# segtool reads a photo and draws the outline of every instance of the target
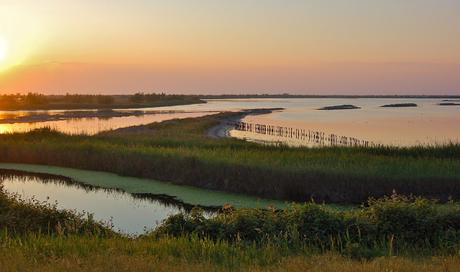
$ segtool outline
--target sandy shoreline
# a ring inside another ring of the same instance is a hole
[[[221,138],[230,137],[230,131],[234,128],[234,124],[240,121],[247,116],[252,115],[259,115],[272,113],[273,111],[284,110],[283,108],[268,108],[264,109],[252,109],[240,111],[238,115],[233,116],[226,118],[221,119],[220,124],[208,130],[207,135],[212,138]]]

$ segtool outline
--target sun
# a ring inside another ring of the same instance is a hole
[[[0,36],[0,63],[6,60],[8,51],[8,47],[6,39]]]

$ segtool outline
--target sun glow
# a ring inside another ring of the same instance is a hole
[[[0,36],[0,64],[4,61],[6,60],[8,51],[8,47],[6,39]]]

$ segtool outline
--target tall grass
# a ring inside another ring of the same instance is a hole
[[[460,222],[458,204],[439,205],[424,199],[409,199],[397,196],[370,201],[368,206],[356,211],[340,212],[329,210],[323,205],[314,204],[296,205],[286,211],[264,210],[234,210],[229,207],[218,217],[210,219],[203,218],[199,212],[171,217],[154,233],[136,238],[129,238],[109,232],[100,232],[103,227],[90,219],[80,218],[71,212],[59,211],[41,204],[24,202],[1,192],[0,213],[0,271],[149,271],[247,271],[418,271],[456,271],[460,263],[458,254]],[[86,226],[84,231],[73,227],[56,229],[56,217],[73,222],[77,221],[79,226]],[[14,219],[19,215],[23,216],[29,224]],[[53,226],[46,231],[38,226]]]
[[[308,201],[312,199],[333,203],[363,203],[369,196],[378,197],[391,194],[394,190],[399,194],[423,196],[443,200],[460,199],[460,147],[456,144],[437,146],[405,148],[388,147],[368,148],[344,148],[340,147],[322,148],[295,148],[284,146],[264,146],[233,139],[210,139],[205,136],[207,129],[217,124],[224,115],[192,119],[167,121],[159,124],[124,129],[95,136],[70,136],[46,129],[38,130],[23,134],[0,135],[0,162],[31,163],[113,172],[121,175],[151,178],[175,183],[246,194],[262,197],[296,201]]]
[[[323,254],[308,253],[286,253],[277,248],[267,246],[262,248],[233,246],[227,243],[184,238],[164,238],[160,240],[144,239],[130,240],[123,238],[62,237],[34,236],[30,236],[1,243],[0,249],[0,266],[2,271],[137,271],[303,271],[342,271],[346,272],[373,271],[398,271],[417,272],[421,271],[456,272],[460,264],[460,256],[446,256],[425,258],[391,257],[385,257],[368,260],[359,260],[346,257],[330,252]]]

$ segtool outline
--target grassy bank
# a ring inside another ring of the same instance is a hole
[[[460,264],[460,256],[438,257],[432,257],[424,259],[401,257],[383,257],[371,260],[356,260],[333,253],[283,256],[278,253],[276,248],[254,249],[244,249],[233,247],[220,243],[201,241],[191,241],[187,239],[166,239],[154,242],[145,239],[132,241],[120,238],[116,238],[100,240],[88,237],[84,238],[61,238],[35,237],[16,240],[16,244],[0,247],[0,266],[4,272],[15,271],[198,271],[326,271],[348,271],[352,272],[367,271],[436,272],[456,272]]]
[[[45,129],[23,134],[0,135],[0,162],[41,164],[111,172],[122,175],[149,178],[181,184],[275,199],[298,201],[308,201],[312,198],[319,202],[340,203],[362,203],[371,196],[378,197],[389,195],[394,191],[400,194],[422,196],[439,199],[443,201],[450,199],[460,200],[460,145],[454,144],[443,146],[403,148],[389,147],[367,148],[345,148],[341,147],[321,148],[292,148],[284,146],[264,146],[233,139],[211,139],[206,136],[206,131],[219,123],[222,118],[228,118],[229,113],[193,119],[174,120],[161,123],[119,130],[94,136],[69,136]]]
[[[89,219],[39,203],[27,203],[6,195],[0,189],[0,266],[3,271],[162,271],[364,271],[456,271],[460,262],[458,251],[460,244],[460,232],[459,207],[455,204],[439,206],[427,200],[396,197],[371,201],[369,207],[353,212],[333,212],[323,205],[309,204],[296,206],[283,212],[256,210],[239,210],[227,209],[218,217],[211,219],[202,218],[198,212],[170,217],[156,232],[136,238],[129,238],[112,233],[108,229]]]
[[[34,236],[11,241],[3,242],[0,248],[0,266],[4,272],[15,271],[198,271],[311,271],[332,272],[341,271],[348,272],[370,271],[385,272],[389,271],[408,272],[456,272],[460,264],[460,256],[429,257],[424,259],[401,257],[383,257],[370,260],[356,260],[333,253],[317,254],[292,254],[283,256],[275,247],[257,248],[243,248],[202,240],[192,240],[185,238],[175,239],[171,238],[155,241],[147,239],[129,240],[122,238],[98,239],[90,237],[76,237],[54,238],[39,236]]]

